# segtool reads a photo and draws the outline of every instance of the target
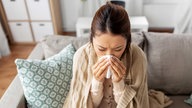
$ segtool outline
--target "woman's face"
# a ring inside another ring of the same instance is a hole
[[[99,35],[96,35],[93,39],[93,43],[94,49],[98,57],[100,57],[106,55],[112,55],[118,57],[120,60],[120,58],[122,55],[126,47],[127,42],[126,40],[123,36],[119,35],[115,35],[110,33],[99,33]]]

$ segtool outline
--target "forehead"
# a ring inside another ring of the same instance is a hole
[[[95,38],[94,36],[93,41],[94,43],[104,47],[113,46],[113,47],[126,44],[126,39],[121,35],[116,35],[109,33],[100,33],[99,35],[95,35]]]

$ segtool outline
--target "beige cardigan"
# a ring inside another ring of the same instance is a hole
[[[136,45],[132,43],[129,50],[130,54],[126,54],[123,56],[121,61],[123,62],[126,67],[127,65],[127,75],[124,81],[125,83],[125,89],[123,93],[119,99],[119,103],[117,103],[117,108],[149,108],[149,101],[147,83],[147,73],[146,75],[147,67],[147,61],[144,52]],[[91,43],[90,42],[78,49],[74,56],[73,63],[73,77],[71,83],[70,90],[64,104],[63,108],[93,108],[92,100],[90,94],[90,89],[92,81],[93,75],[91,68],[95,64],[97,60],[97,56],[95,52]],[[153,106],[157,106],[155,105],[153,104]],[[154,103],[157,104],[159,103]]]

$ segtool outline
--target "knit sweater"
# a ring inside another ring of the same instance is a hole
[[[146,73],[147,67],[147,63],[145,55],[141,49],[136,45],[135,44],[131,44],[130,46],[129,53],[125,53],[121,60],[127,68],[127,74],[124,80],[125,88],[121,96],[118,101],[117,106],[117,108],[149,108],[148,90],[147,87],[147,77]],[[73,63],[73,77],[71,83],[70,90],[64,104],[64,108],[93,108],[93,103],[90,92],[93,76],[92,70],[92,66],[97,62],[98,58],[94,50],[93,46],[90,42],[78,49],[74,56]]]

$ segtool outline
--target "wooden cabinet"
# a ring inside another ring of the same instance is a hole
[[[8,21],[17,20],[28,20],[27,10],[25,4],[24,0],[2,0],[4,9],[7,17]]]
[[[35,40],[38,40],[36,41],[41,40],[42,40],[43,36],[50,34],[54,34],[53,30],[53,26],[51,22],[33,22],[31,23],[34,35]]]
[[[1,12],[4,18],[3,17],[5,24],[9,27],[5,27],[11,32],[7,35],[11,35],[13,43],[33,43],[42,40],[43,36],[57,34],[62,34],[62,24],[60,12],[60,5],[59,0],[1,0],[0,3],[1,9],[3,9]]]
[[[49,6],[48,0],[25,0],[27,1],[27,5],[28,7],[29,13],[31,20],[51,20],[50,5]]]
[[[33,39],[31,31],[29,22],[9,22],[9,24],[11,31],[13,35],[13,38],[15,42],[33,42]]]

